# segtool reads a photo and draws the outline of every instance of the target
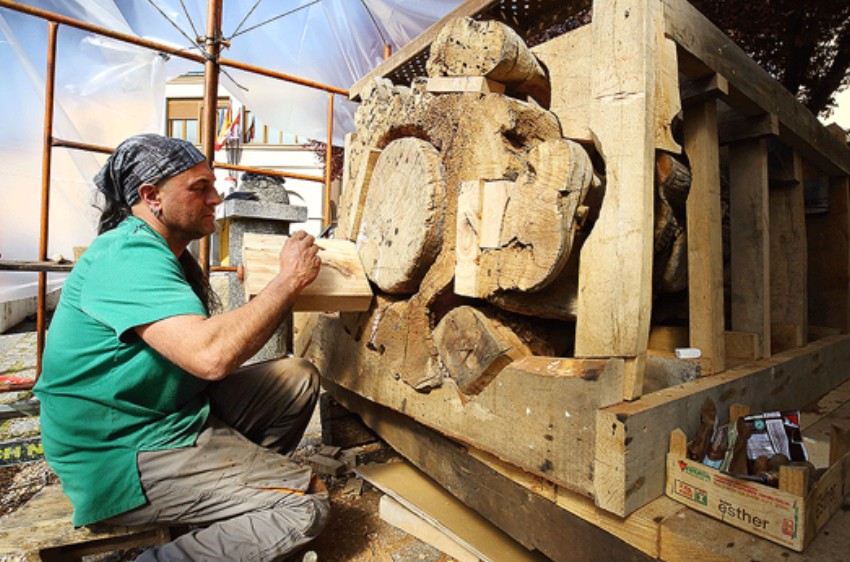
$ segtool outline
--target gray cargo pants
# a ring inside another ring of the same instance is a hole
[[[310,482],[311,470],[295,465],[279,454],[290,452],[297,446],[315,407],[319,390],[318,370],[304,359],[281,359],[244,367],[208,388],[212,414],[193,447],[138,453],[137,464],[148,504],[106,520],[121,525],[162,524],[202,525],[166,545],[152,548],[137,558],[135,562],[268,562],[281,560],[301,548],[321,531],[328,519],[329,505],[327,495],[322,493],[287,493],[272,489],[306,489]]]

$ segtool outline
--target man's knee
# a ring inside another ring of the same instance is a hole
[[[304,535],[310,538],[316,537],[324,528],[329,520],[330,512],[330,503],[327,494],[311,494],[307,496],[311,499],[313,515],[312,521],[310,525],[304,533]]]

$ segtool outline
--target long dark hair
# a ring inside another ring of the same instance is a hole
[[[221,301],[211,286],[208,278],[204,273],[195,257],[186,249],[180,256],[178,260],[182,267],[187,281],[196,295],[201,301],[208,315],[221,311]],[[102,234],[115,228],[128,217],[132,214],[131,207],[124,202],[107,193],[101,192],[104,196],[103,206],[95,205],[101,213],[98,224],[98,235]],[[157,190],[161,186],[157,184]]]

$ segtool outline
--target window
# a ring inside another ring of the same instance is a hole
[[[203,107],[203,98],[189,98],[187,99],[169,99],[167,105],[167,134],[171,137],[183,139],[195,143],[200,143],[203,132],[201,122]],[[218,98],[218,121],[216,129],[220,126],[225,116],[229,100],[225,98]]]

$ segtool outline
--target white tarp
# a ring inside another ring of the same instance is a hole
[[[462,0],[292,0],[224,0],[222,31],[226,38],[232,37],[230,49],[223,52],[225,58],[346,89],[382,61],[384,40],[396,51],[458,5]],[[131,134],[164,131],[164,87],[167,79],[201,68],[197,63],[160,54],[60,25],[58,40],[54,134],[59,138],[112,147]],[[38,256],[44,102],[48,22],[0,7],[0,68],[3,72],[0,99],[0,161],[3,195],[0,207],[0,254],[4,260],[35,260]],[[194,49],[189,39],[205,33],[207,0],[30,0],[21,3],[117,31],[135,35],[182,49]],[[79,151],[53,149],[49,255],[73,256],[73,246],[87,246],[96,234],[92,178],[106,156]],[[322,140],[326,138],[328,95],[324,92],[244,72],[229,70],[221,78],[222,84],[265,124],[282,131]],[[36,274],[0,271],[0,302],[35,295]],[[353,126],[353,104],[336,95],[334,128],[336,145]],[[290,14],[247,32],[251,27],[292,10]],[[60,283],[62,275],[50,274],[49,280]],[[178,30],[158,9],[183,31]]]

